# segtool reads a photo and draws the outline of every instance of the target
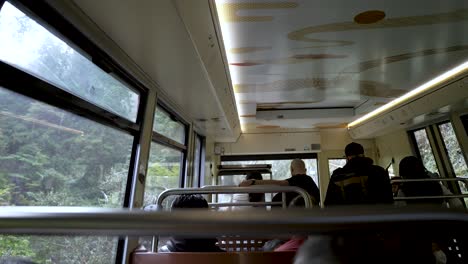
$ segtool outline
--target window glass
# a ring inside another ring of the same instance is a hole
[[[330,178],[331,176],[336,169],[341,168],[346,164],[347,160],[343,158],[338,158],[340,159],[328,159],[329,171]]]
[[[244,165],[267,164],[271,165],[272,176],[274,180],[283,180],[291,177],[290,172],[290,168],[291,160],[252,160],[250,161],[226,161],[222,162],[222,165]],[[317,163],[317,159],[303,159],[306,165],[307,170],[307,174],[312,177],[317,186],[319,186],[318,180]],[[245,177],[245,175],[235,175],[233,176],[222,176],[218,177],[218,185],[238,185]],[[232,198],[232,195],[218,195],[218,202],[231,202]],[[269,179],[269,174],[263,174],[263,179]]]
[[[0,87],[0,204],[4,206],[90,206],[118,208],[122,206],[128,174],[133,137],[124,133],[15,93]],[[114,263],[112,259],[115,254],[116,239],[98,238],[76,238],[66,237],[59,241],[54,238],[33,236],[29,238],[0,237],[0,247],[6,246],[11,248],[10,253],[29,252],[38,263]],[[75,260],[79,255],[84,261]],[[91,246],[96,249],[90,251]]]
[[[73,94],[132,121],[136,121],[137,112],[139,101],[139,95],[102,70],[81,54],[9,3],[5,2],[0,12],[0,60],[13,65],[46,80],[56,86]]]
[[[63,263],[67,264],[72,263],[116,263],[117,238],[109,237],[100,237],[92,236],[90,237],[80,236],[16,236],[5,235],[0,237],[0,249],[2,260],[7,257],[19,258],[32,261],[35,263]],[[12,261],[14,262],[3,261],[0,263],[31,263],[29,262]],[[109,252],[115,252],[110,255]]]
[[[155,118],[153,126],[153,130],[179,143],[185,145],[185,127],[182,123],[175,120],[165,111],[159,107],[156,108]]]
[[[150,153],[147,176],[145,186],[145,192],[144,203],[145,205],[157,203],[157,198],[160,193],[165,190],[179,187],[179,181],[181,173],[181,162],[183,158],[183,153],[177,150],[156,143],[152,143]],[[167,209],[170,204],[170,196],[166,201],[164,205]]]
[[[440,175],[433,153],[427,134],[425,129],[421,129],[413,132],[414,134],[419,153],[422,159],[423,163],[427,170],[437,173]]]
[[[224,165],[246,165],[265,164],[269,164],[273,167],[271,169],[273,176],[272,174],[274,180],[283,180],[291,177],[290,172],[290,168],[291,160],[252,160],[250,161],[225,161],[221,163]],[[303,159],[306,165],[307,170],[307,174],[312,177],[312,178],[318,187],[318,183],[317,160],[315,159]],[[220,185],[230,185],[232,184],[224,184],[221,182],[225,181],[227,183],[229,177],[233,176],[222,176],[223,180],[221,180]],[[230,181],[235,185],[239,184],[242,179],[235,179]]]
[[[452,125],[449,121],[449,123],[439,124],[439,130],[442,136],[443,142],[454,172],[457,177],[461,177],[468,178],[468,169],[463,153],[461,149],[454,130]],[[466,187],[465,184],[461,184],[462,189],[463,193],[468,193],[467,185]]]

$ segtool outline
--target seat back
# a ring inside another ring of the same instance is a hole
[[[152,264],[156,263],[160,264],[179,264],[192,263],[215,264],[221,263],[226,264],[284,264],[293,263],[295,252],[242,252],[236,253],[232,252],[220,253],[183,252],[173,253],[161,253],[139,252],[134,252],[131,257],[130,264]]]

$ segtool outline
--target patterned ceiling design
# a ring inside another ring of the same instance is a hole
[[[216,0],[229,67],[241,122],[244,132],[267,131],[289,131],[311,129],[341,128],[362,114],[370,111],[405,93],[435,76],[468,60],[468,24],[468,0],[392,0],[329,0],[325,1],[313,0]],[[355,110],[355,116],[330,116],[290,119],[257,119],[257,111],[276,110],[280,113],[286,109],[310,109],[348,108]]]

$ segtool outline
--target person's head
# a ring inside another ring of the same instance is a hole
[[[291,169],[291,176],[298,175],[306,174],[307,170],[304,161],[300,159],[295,159],[291,162],[290,171]]]
[[[362,145],[354,142],[350,143],[345,147],[345,153],[347,160],[351,160],[352,158],[359,157],[364,157],[364,149]]]
[[[245,180],[263,180],[262,174],[259,172],[251,172],[247,173],[247,174],[245,178]]]
[[[416,157],[412,156],[407,156],[400,161],[399,168],[399,173],[402,178],[411,179],[425,178],[426,176],[426,170],[421,160]]]
[[[172,209],[189,208],[209,208],[208,203],[201,195],[185,194],[186,195],[181,195],[176,198],[172,204]]]

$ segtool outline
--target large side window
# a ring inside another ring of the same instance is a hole
[[[132,121],[136,121],[138,106],[139,95],[115,78],[103,71],[84,56],[64,41],[51,33],[42,26],[6,1],[0,13],[0,60],[13,65],[21,69],[46,80],[58,87]]]
[[[446,153],[449,159],[454,173],[456,177],[468,178],[468,169],[463,153],[461,149],[454,130],[452,124],[449,122],[441,124],[438,125],[440,133],[441,134]],[[467,185],[461,184],[463,194],[464,193],[468,193]]]
[[[184,124],[176,119],[176,118],[160,107],[157,107],[155,117],[153,128],[154,131],[180,144],[185,144],[186,132],[186,128]]]
[[[160,106],[158,106],[155,113],[153,129],[153,141],[151,147],[147,178],[145,185],[145,205],[156,203],[157,198],[162,191],[173,188],[183,187],[183,177],[185,174],[185,160],[187,148],[186,136],[187,130],[187,126],[175,116],[171,114]],[[170,200],[166,198],[166,207],[170,204]]]
[[[92,61],[106,61],[107,57],[91,57],[63,38],[52,33],[47,27],[28,16],[32,11],[25,12],[26,7],[20,9],[7,1],[1,6],[0,15],[0,204],[4,206],[87,206],[116,208],[123,207],[129,199],[131,187],[126,185],[135,165],[136,147],[135,140],[141,125],[136,115],[141,110],[140,97],[145,95],[144,90],[119,69],[112,75],[95,65]],[[86,237],[0,236],[0,255],[26,257],[38,263],[115,263],[119,238],[109,237]],[[96,49],[96,54],[104,54],[87,40],[87,48]]]
[[[412,132],[414,136],[415,142],[421,158],[426,169],[432,172],[439,173],[440,175],[436,162],[431,145],[430,144],[426,129],[421,129]]]
[[[222,165],[265,165],[263,164],[271,165],[272,179],[277,180],[283,180],[291,177],[290,166],[292,159],[297,158],[302,158],[306,165],[307,173],[314,181],[318,188],[319,184],[317,158],[316,154],[300,154],[272,155],[257,155],[235,156],[221,156]],[[217,180],[217,185],[238,185],[245,177],[245,175],[230,175],[228,176],[219,176]],[[222,194],[218,196],[218,202],[232,202],[232,195],[226,195]],[[267,174],[263,174],[263,179],[268,179],[269,175]]]
[[[166,146],[153,142],[151,146],[147,177],[145,188],[145,204],[152,204],[156,203],[158,197],[161,192],[168,189],[179,187],[182,168],[181,167],[183,160],[183,154],[182,152]]]

